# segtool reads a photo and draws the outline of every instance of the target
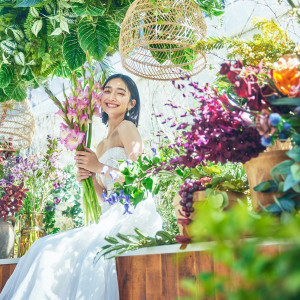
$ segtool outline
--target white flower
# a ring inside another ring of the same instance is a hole
[[[60,216],[62,217],[56,218],[55,223],[55,227],[61,228],[59,229],[62,231],[64,231],[69,230],[74,228],[74,224],[72,218],[64,216]]]

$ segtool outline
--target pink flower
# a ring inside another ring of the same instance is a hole
[[[70,130],[68,136],[67,136],[65,145],[68,150],[72,151],[77,148],[77,146],[81,143],[83,143],[85,134],[86,133],[80,132],[78,128],[77,128],[75,129]]]
[[[103,86],[97,81],[94,81],[93,90],[101,90],[102,91],[103,90]]]
[[[78,115],[77,110],[69,108],[67,112],[67,116],[70,122],[71,122],[73,118],[75,119]]]
[[[69,105],[74,108],[79,99],[78,98],[71,95],[68,100]]]
[[[80,112],[88,108],[89,106],[89,102],[88,98],[82,98],[84,99],[78,100],[76,107],[78,111],[79,112]]]
[[[65,115],[63,111],[60,109],[56,112],[56,114],[65,119]]]
[[[61,143],[65,143],[66,141],[66,139],[69,133],[69,128],[63,123],[61,123],[60,128],[60,135]]]
[[[93,114],[93,116],[100,117],[101,119],[101,114],[99,108],[98,107],[94,107]]]
[[[79,122],[80,126],[85,125],[87,125],[89,122],[90,124],[90,122],[89,118],[87,114],[82,114],[84,115],[79,116]]]
[[[92,98],[91,102],[93,106],[95,103],[96,103],[100,105],[101,104],[102,94],[103,93],[97,93],[94,91],[92,91]]]

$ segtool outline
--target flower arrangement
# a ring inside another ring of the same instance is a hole
[[[49,136],[47,138],[48,144],[46,153],[42,155],[34,155],[24,158],[18,155],[17,156],[13,156],[6,160],[3,166],[4,168],[4,175],[0,182],[1,186],[6,190],[13,189],[18,196],[18,191],[12,186],[18,186],[23,199],[23,204],[19,211],[20,214],[35,212],[38,213],[42,213],[48,201],[54,201],[52,194],[55,189],[63,185],[68,176],[67,173],[63,172],[62,168],[58,160],[60,153],[58,147],[58,140]],[[23,185],[26,190],[26,195],[24,192]]]
[[[247,66],[243,66],[242,62],[238,61],[234,64],[226,63],[222,64],[220,74],[225,75],[229,83],[229,92],[223,94],[220,98],[226,107],[251,114],[253,118],[253,123],[261,136],[261,144],[266,147],[272,145],[276,140],[285,141],[299,131],[300,125],[298,115],[299,106],[300,88],[300,61],[296,54],[292,55],[288,54],[281,57],[271,70],[264,70],[261,63],[257,67]],[[296,106],[296,109],[292,108]]]
[[[72,82],[71,93],[68,97],[64,92],[65,101],[62,103],[48,90],[46,91],[59,109],[57,113],[63,118],[64,123],[61,124],[61,144],[62,142],[69,151],[78,150],[85,151],[84,146],[90,148],[92,133],[92,119],[94,115],[100,117],[100,107],[102,92],[102,87],[100,83],[94,79],[96,69],[92,70],[91,66],[91,56],[88,60],[89,65],[82,67],[81,71],[82,81],[80,81],[74,71],[72,75]],[[101,214],[101,210],[91,177],[82,181],[83,187],[83,205],[85,217],[85,223],[89,224],[90,222],[97,223]]]
[[[260,137],[254,128],[250,126],[251,123],[248,117],[243,111],[233,110],[228,108],[223,105],[224,100],[218,95],[218,90],[211,88],[207,85],[202,88],[196,82],[192,82],[188,76],[182,78],[188,80],[188,85],[193,89],[186,91],[185,84],[178,84],[177,86],[173,83],[177,88],[184,91],[184,97],[190,96],[196,101],[196,108],[188,108],[185,113],[180,116],[187,121],[181,122],[177,127],[177,135],[176,140],[172,147],[183,153],[169,163],[173,164],[193,168],[204,161],[219,162],[245,162],[258,155],[265,148],[259,144]]]

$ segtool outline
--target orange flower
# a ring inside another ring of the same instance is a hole
[[[273,76],[277,89],[285,95],[287,95],[290,97],[295,97],[300,96],[300,69],[299,71],[300,62],[296,55],[288,55],[288,54],[281,57],[278,62],[274,64]]]

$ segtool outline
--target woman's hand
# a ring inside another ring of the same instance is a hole
[[[78,182],[80,182],[85,179],[89,178],[90,176],[94,177],[95,175],[95,173],[93,173],[87,170],[82,168],[78,168],[77,175],[76,177]]]
[[[81,168],[91,172],[96,173],[100,172],[101,165],[95,153],[90,149],[86,147],[84,147],[86,151],[76,151],[76,158],[77,162],[76,164],[78,168]]]

